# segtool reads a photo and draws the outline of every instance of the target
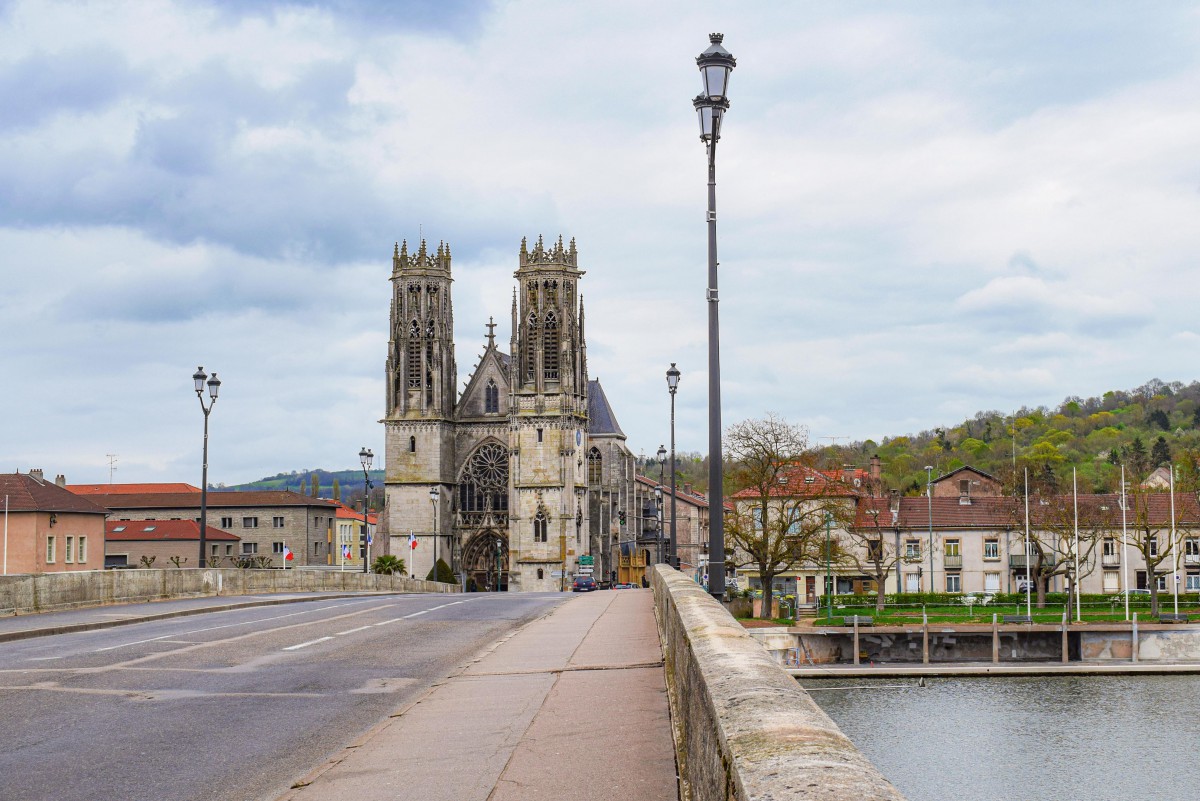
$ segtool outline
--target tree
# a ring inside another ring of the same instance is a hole
[[[332,489],[332,494],[333,500],[340,502],[341,500],[341,491],[339,479],[335,477],[333,480]]]
[[[1155,468],[1164,465],[1169,465],[1171,461],[1171,451],[1169,445],[1164,437],[1159,436],[1156,440],[1152,448],[1150,458],[1151,466]]]
[[[310,497],[316,498],[319,497],[320,489],[320,479],[318,474],[314,472],[315,473],[310,474]]]
[[[890,574],[902,562],[910,563],[919,562],[919,558],[905,558],[897,549],[893,538],[890,542],[885,535],[895,530],[886,527],[893,518],[888,502],[882,499],[866,499],[862,510],[854,524],[847,526],[845,536],[850,546],[843,550],[843,561],[869,576],[876,585],[876,613],[883,613],[885,605],[885,583]]]
[[[452,584],[456,583],[454,574],[450,567],[443,559],[439,558],[435,566],[431,568],[426,576],[426,580]]]
[[[1149,471],[1150,458],[1145,446],[1140,437],[1134,437],[1125,455],[1127,463],[1135,478],[1138,482],[1144,479]]]
[[[394,555],[388,554],[377,556],[372,565],[372,572],[385,575],[398,574],[404,575],[406,568],[405,561]]]
[[[1151,616],[1159,615],[1159,592],[1157,576],[1163,563],[1173,564],[1174,543],[1171,536],[1172,526],[1169,496],[1149,491],[1134,482],[1125,500],[1128,506],[1126,543],[1133,547],[1140,555],[1146,567],[1146,579],[1151,601]],[[1176,505],[1175,528],[1182,527],[1184,504],[1180,503]],[[1172,561],[1166,562],[1170,555]]]
[[[827,518],[830,514],[839,519],[845,514],[845,504],[838,505],[837,500],[851,495],[843,485],[812,467],[814,456],[808,449],[807,431],[804,427],[790,424],[772,414],[763,419],[746,420],[731,427],[726,433],[726,452],[733,465],[729,473],[735,510],[725,517],[726,540],[733,548],[735,562],[756,567],[763,588],[762,619],[773,618],[773,586],[775,577],[804,563],[818,561]]]
[[[1096,562],[1095,550],[1109,529],[1106,518],[1093,495],[1079,508],[1078,529],[1078,552],[1076,546],[1075,504],[1073,495],[1057,495],[1037,499],[1029,534],[1029,546],[1030,562],[1028,574],[1035,584],[1037,595],[1037,608],[1045,608],[1048,583],[1055,576],[1063,575],[1070,585],[1067,613],[1071,618],[1074,595],[1074,583],[1094,570]],[[1075,576],[1076,552],[1080,568],[1080,577]],[[1015,514],[1023,514],[1023,510],[1014,510]]]
[[[1166,413],[1161,409],[1154,409],[1147,417],[1147,423],[1158,426],[1161,430],[1166,431],[1170,430],[1170,422]]]

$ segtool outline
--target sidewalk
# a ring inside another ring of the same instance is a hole
[[[622,801],[670,801],[678,798],[675,758],[660,645],[649,590],[618,590],[576,595],[546,616],[528,624],[366,735],[282,796],[281,801],[378,801],[396,799],[431,801],[558,801],[562,799],[618,799]]]
[[[112,604],[78,609],[0,617],[0,642],[107,628],[169,618],[203,614],[208,612],[284,604],[315,600],[360,597],[371,595],[391,595],[397,593],[345,592],[319,592],[311,593],[294,592],[250,595],[209,596],[146,602]]]

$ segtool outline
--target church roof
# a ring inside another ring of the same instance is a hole
[[[610,404],[598,379],[588,381],[588,407],[589,425],[588,432],[590,436],[603,435],[616,435],[622,437],[626,436],[621,429]]]

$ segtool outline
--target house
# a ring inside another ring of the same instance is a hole
[[[0,562],[3,574],[80,571],[102,569],[103,563],[106,507],[70,492],[57,483],[45,481],[42,470],[32,470],[28,473],[0,474],[0,503],[3,507],[3,540],[0,546]]]
[[[633,520],[626,519],[621,525],[617,580],[624,583],[640,584],[647,566],[666,560],[671,522],[671,484],[636,474],[632,506],[638,512]],[[694,491],[690,483],[675,486],[676,549],[680,570],[696,578],[701,578],[707,571],[709,528],[709,505],[707,497]]]
[[[356,568],[361,570],[364,556],[363,513],[350,508],[340,503],[336,510],[333,527],[330,533],[327,564]],[[378,519],[376,514],[367,513],[367,538],[373,542]]]
[[[198,566],[199,524],[193,520],[148,519],[144,520],[109,520],[106,525],[104,564],[105,568],[124,567],[193,567]],[[210,526],[206,530],[206,546],[211,549],[207,557],[208,566],[231,566],[240,551],[238,536]]]
[[[240,556],[265,556],[281,567],[289,549],[294,555],[293,566],[324,565],[330,563],[331,532],[339,504],[331,500],[315,498],[289,491],[207,492],[208,523],[239,538]],[[126,492],[119,490],[109,493],[96,493],[80,497],[108,509],[112,520],[188,520],[198,522],[200,515],[201,493],[189,491],[158,491]],[[224,543],[212,543],[217,549],[208,555],[224,556]]]

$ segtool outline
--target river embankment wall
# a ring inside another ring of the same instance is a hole
[[[826,801],[903,801],[903,795],[890,784],[797,683],[727,611],[690,578],[664,565],[656,565],[652,575],[655,606],[663,649],[684,797],[700,801],[763,801],[786,798]]]
[[[298,592],[347,592],[366,591],[432,593],[454,593],[461,589],[456,585],[420,580],[401,575],[368,574],[352,571],[253,569],[220,568],[212,569],[167,568],[11,575],[0,577],[0,615],[27,614],[49,611],[176,598]]]

